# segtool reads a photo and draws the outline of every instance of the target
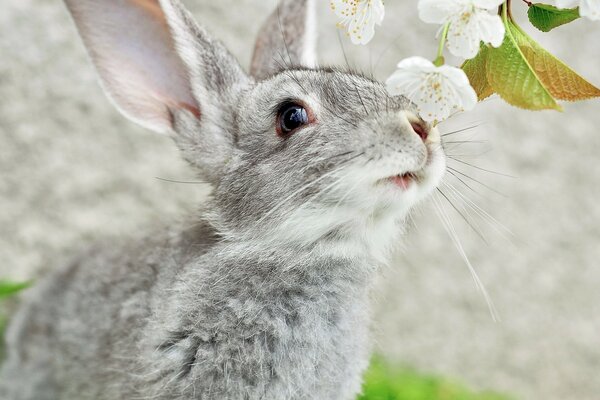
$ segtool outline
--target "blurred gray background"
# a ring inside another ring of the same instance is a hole
[[[501,321],[494,323],[485,301],[430,203],[422,207],[394,265],[385,271],[374,295],[376,317],[373,326],[377,347],[384,356],[425,370],[449,375],[476,387],[506,391],[524,399],[598,399],[600,395],[600,251],[598,244],[600,237],[600,164],[596,153],[600,150],[600,101],[565,105],[565,113],[521,111],[494,98],[479,105],[476,111],[458,116],[441,127],[446,132],[477,125],[475,129],[451,136],[447,140],[474,140],[486,143],[450,144],[449,152],[483,168],[514,176],[509,178],[453,161],[449,164],[501,193],[496,193],[465,177],[474,192],[452,178],[448,180],[512,232],[507,239],[499,227],[477,216],[454,197],[456,207],[471,218],[487,241],[482,240],[450,206],[445,206],[466,251],[500,313]],[[194,180],[192,172],[180,159],[170,139],[147,132],[122,118],[104,98],[73,26],[60,0],[10,0],[3,2],[0,29],[0,277],[23,279],[41,275],[67,253],[78,250],[83,243],[106,237],[121,237],[184,217],[205,197],[207,189],[200,185],[170,183],[157,179]],[[419,22],[415,1],[387,0],[385,21],[368,47],[355,47],[343,38],[350,65],[385,80],[400,59],[410,55],[435,56],[437,27]],[[186,0],[186,4],[213,34],[224,41],[245,66],[249,63],[253,39],[265,15],[273,9],[275,0]],[[531,34],[592,82],[600,86],[600,23],[580,21],[547,34]],[[324,0],[320,7],[320,53],[322,64],[345,64],[332,16]],[[514,13],[523,16],[526,8],[519,2]]]

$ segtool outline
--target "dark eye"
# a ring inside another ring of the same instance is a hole
[[[288,136],[297,129],[309,123],[309,117],[306,108],[296,103],[289,103],[282,106],[278,114],[277,125],[278,123],[277,130],[279,135],[284,136]]]

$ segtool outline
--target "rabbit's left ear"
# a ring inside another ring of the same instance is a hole
[[[317,32],[316,23],[315,0],[281,0],[280,4],[263,25],[258,35],[251,64],[251,75],[259,79],[264,78],[280,70],[294,66],[309,67],[316,67],[316,42]]]
[[[228,113],[227,106],[230,101],[230,93],[250,81],[237,62],[219,42],[212,39],[194,21],[178,0],[64,0],[68,8],[101,79],[104,89],[120,111],[135,122],[158,132],[176,132],[174,116],[184,111],[202,121],[204,127],[211,121],[218,121],[222,127],[223,112]]]
[[[235,146],[235,109],[240,93],[251,85],[253,79],[246,75],[234,58],[221,43],[213,39],[196,23],[178,0],[65,0],[106,92],[123,114],[138,123],[155,131],[175,134],[175,140],[183,152],[184,157],[198,167],[204,178],[210,181],[217,181]]]

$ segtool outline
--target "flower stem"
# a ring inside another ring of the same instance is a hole
[[[504,9],[503,11],[504,15],[504,19],[505,18],[512,21],[513,20],[511,8],[511,0],[506,0],[503,5]]]
[[[508,22],[511,18],[510,7],[510,0],[506,0],[500,7],[500,15],[505,26],[507,26]]]
[[[436,59],[433,61],[434,65],[438,66],[444,65],[445,61],[443,54],[444,48],[444,46],[446,42],[449,29],[450,25],[449,21],[443,27],[439,45]]]

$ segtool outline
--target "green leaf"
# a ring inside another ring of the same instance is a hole
[[[475,58],[465,61],[461,67],[464,71],[469,79],[471,85],[477,94],[479,102],[495,93],[490,85],[487,78],[487,69],[488,47],[482,44],[482,45],[478,54]]]
[[[479,101],[494,93],[498,93],[506,102],[515,106],[531,110],[553,109],[562,110],[555,100],[577,101],[600,97],[600,89],[591,84],[546,50],[529,36],[509,18],[505,16],[506,37],[502,45],[498,48],[482,46],[478,55],[474,59],[466,61],[462,66],[478,96]]]
[[[16,283],[5,281],[0,281],[0,300],[11,296],[30,286],[31,282],[20,283]]]
[[[573,101],[590,99],[596,97],[600,97],[600,89],[591,84],[561,61],[548,52],[524,32],[520,27],[513,25],[512,31],[513,35],[525,57],[543,84],[555,99]]]
[[[553,109],[562,110],[551,94],[541,81],[536,71],[530,64],[519,46],[519,42],[514,35],[520,33],[511,20],[505,20],[506,34],[503,44],[498,48],[490,48],[486,65],[486,73],[489,84],[505,101],[512,105],[531,110]]]
[[[572,22],[580,17],[578,8],[570,9],[560,9],[551,5],[537,3],[530,6],[528,12],[528,16],[530,21],[535,27],[544,32],[548,32],[553,29],[559,26]]]

